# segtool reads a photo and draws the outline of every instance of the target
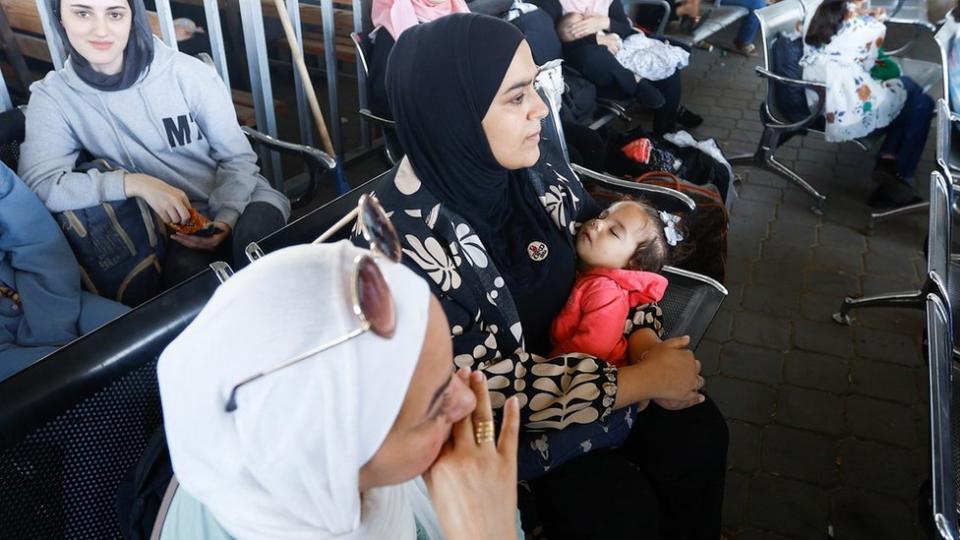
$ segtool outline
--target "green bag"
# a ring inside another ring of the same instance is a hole
[[[891,57],[887,55],[883,49],[879,49],[877,58],[874,66],[870,71],[871,77],[880,81],[884,81],[900,77],[902,72],[897,64]]]

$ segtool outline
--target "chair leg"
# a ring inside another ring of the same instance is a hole
[[[873,228],[876,223],[884,219],[901,215],[917,212],[925,211],[929,210],[930,202],[921,202],[889,210],[871,212],[868,224],[868,229]]]
[[[777,160],[775,156],[776,142],[780,137],[779,133],[768,127],[762,136],[761,141],[755,153],[751,154],[740,154],[727,158],[728,163],[733,167],[760,167],[781,176],[800,187],[814,198],[814,205],[810,208],[816,215],[823,215],[823,202],[826,198],[795,172]]]
[[[850,311],[854,309],[872,307],[912,308],[921,309],[925,306],[927,290],[925,286],[922,290],[868,296],[857,298],[847,297],[843,299],[839,312],[835,313],[832,317],[836,323],[849,326],[852,322]]]
[[[775,156],[771,152],[766,155],[765,162],[766,168],[784,177],[798,186],[814,198],[814,205],[811,209],[816,215],[822,215],[823,211],[823,203],[826,197],[820,193],[814,188],[804,179],[785,165],[776,160]]]
[[[762,160],[758,158],[758,153],[748,153],[746,154],[740,154],[728,157],[727,160],[731,167],[746,166],[754,166],[762,164]]]

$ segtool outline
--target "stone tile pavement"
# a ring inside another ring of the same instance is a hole
[[[743,181],[731,213],[727,268],[729,296],[697,352],[704,365],[708,391],[728,418],[731,435],[724,524],[733,539],[923,539],[917,513],[918,487],[929,476],[927,378],[921,345],[924,318],[921,311],[878,309],[857,312],[850,328],[830,321],[843,296],[911,289],[918,285],[925,266],[922,249],[927,215],[894,218],[868,230],[868,197],[873,157],[852,145],[828,144],[812,136],[794,138],[777,155],[828,197],[822,217],[810,212],[811,198],[775,175],[758,170],[740,169]],[[685,103],[707,119],[696,135],[717,138],[728,155],[754,151],[762,130],[757,111],[766,90],[752,69],[760,60],[697,50],[684,74]],[[927,178],[934,165],[932,130],[918,177],[918,193],[927,198]],[[936,60],[932,39],[927,35],[911,56]]]

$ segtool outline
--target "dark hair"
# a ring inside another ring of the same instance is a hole
[[[953,18],[956,22],[960,22],[960,3],[958,3],[950,12]]]
[[[668,244],[662,221],[658,211],[644,199],[634,200],[626,198],[612,204],[608,211],[618,205],[626,203],[636,204],[646,213],[654,227],[654,234],[650,239],[642,241],[638,244],[626,267],[627,269],[660,272],[662,268],[673,260],[675,247]]]
[[[846,0],[825,0],[817,9],[812,18],[805,37],[805,41],[808,45],[815,46],[822,46],[828,44],[837,33],[841,26],[844,19],[847,15],[847,4]]]

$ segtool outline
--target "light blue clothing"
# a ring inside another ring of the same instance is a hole
[[[176,490],[161,529],[160,540],[234,540],[205,507],[185,490],[181,486]],[[417,522],[417,540],[443,540],[439,538],[431,538],[423,527]],[[524,535],[518,510],[516,514],[516,522],[517,538],[522,539]]]
[[[52,351],[127,311],[126,306],[81,292],[79,267],[62,232],[41,202],[17,177],[12,170],[0,163],[0,284],[19,293],[21,305],[17,306],[7,297],[0,298],[0,381],[30,365]]]
[[[222,527],[204,505],[198,501],[181,486],[176,490],[161,529],[160,540],[233,540],[232,536]]]

